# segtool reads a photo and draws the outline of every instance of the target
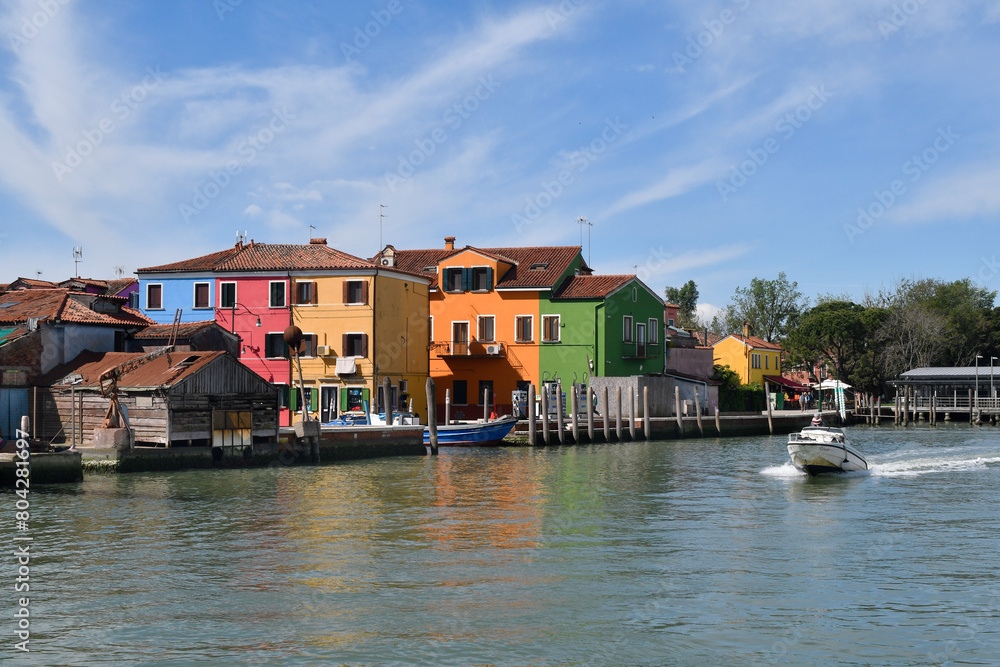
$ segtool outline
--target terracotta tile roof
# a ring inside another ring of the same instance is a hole
[[[85,324],[124,326],[146,326],[154,322],[137,311],[121,306],[125,301],[122,297],[107,297],[76,292],[63,288],[54,289],[34,289],[0,293],[0,323],[18,323],[25,322],[30,318],[46,319]],[[97,300],[113,303],[116,307],[114,313],[101,313],[90,308],[83,300],[92,303]]]
[[[780,345],[776,343],[771,343],[759,337],[753,336],[744,337],[743,335],[735,334],[730,334],[732,335],[720,338],[720,342],[726,338],[731,337],[754,349],[776,350],[781,351],[782,349]]]
[[[582,275],[568,277],[553,296],[557,299],[583,299],[604,298],[637,277],[633,275]]]
[[[137,285],[138,281],[134,278],[121,278],[107,281],[107,289],[106,294],[113,296],[118,296],[133,285]]]
[[[137,273],[144,272],[170,272],[193,271],[212,271],[218,264],[227,260],[239,252],[242,246],[238,245],[222,251],[212,253],[195,258],[167,264],[137,269]]]
[[[6,286],[8,289],[20,286],[30,289],[45,289],[57,287],[58,284],[48,281],[19,277]]]
[[[373,269],[377,266],[368,260],[353,256],[322,244],[269,244],[253,243],[236,246],[226,250],[195,258],[158,266],[141,268],[136,272],[213,272],[246,271],[277,271],[318,269]]]
[[[471,250],[515,264],[496,285],[497,290],[520,288],[554,288],[557,280],[567,269],[573,260],[581,251],[581,246],[529,247],[478,248],[468,246],[452,250],[438,249],[395,250],[395,264],[401,270],[418,273],[432,279],[431,288],[437,288],[436,265],[447,258],[467,250]],[[435,266],[435,273],[423,271],[428,266]],[[532,270],[531,265],[545,265],[544,269]],[[583,270],[589,274],[590,269],[584,263]]]
[[[149,360],[121,376],[117,382],[119,389],[170,387],[189,377],[219,358],[228,355],[222,351],[205,351],[201,352],[182,351],[166,353]],[[95,388],[100,386],[99,377],[105,372],[121,364],[143,357],[145,353],[99,352],[85,351],[71,361],[52,370],[39,380],[40,385],[58,385],[63,378],[72,375],[79,375],[84,379],[74,386]]]
[[[174,324],[154,324],[134,334],[132,338],[139,339],[150,339],[169,338],[174,328]],[[177,334],[178,338],[188,338],[208,328],[215,326],[220,326],[213,320],[190,322],[179,323],[177,327]]]

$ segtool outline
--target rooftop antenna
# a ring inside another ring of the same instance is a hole
[[[79,278],[79,273],[78,266],[80,261],[82,261],[82,246],[77,246],[73,248],[73,252],[75,268],[76,277]]]
[[[589,222],[586,216],[581,216],[577,218],[577,222],[580,226],[580,239],[581,248],[583,245],[583,230],[584,226],[587,226],[588,253],[587,264],[590,265],[591,261],[591,233],[590,229],[594,225]]]
[[[380,203],[380,209],[379,220],[380,224],[379,228],[380,232],[379,243],[379,250],[380,254],[384,247],[383,242],[383,232],[382,234],[383,226],[383,220],[385,216],[383,212],[383,209],[388,207]]]
[[[41,270],[37,270],[36,273],[36,279],[40,280],[43,272]]]
[[[120,278],[124,275],[125,271],[126,270],[124,265],[118,265],[114,267],[115,274]]]
[[[315,226],[310,224],[309,226],[310,232],[310,242],[311,242],[313,237],[313,233],[316,228]]]

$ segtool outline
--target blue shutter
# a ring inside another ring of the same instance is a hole
[[[463,266],[462,271],[462,291],[465,292],[471,291],[472,273],[472,269]]]
[[[493,290],[493,267],[487,267],[487,290]]]

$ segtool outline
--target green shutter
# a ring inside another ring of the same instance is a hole
[[[362,390],[362,400],[366,403],[370,401],[370,389],[366,388]]]
[[[348,392],[346,388],[342,388],[340,391],[340,401],[339,408],[341,412],[345,412],[347,410],[348,400]]]
[[[297,411],[298,407],[298,392],[297,388],[290,388],[289,408],[293,412]]]
[[[319,397],[319,393],[318,388],[309,388],[309,394],[310,398],[309,403],[309,409],[314,412],[318,411]]]
[[[463,266],[462,271],[462,291],[465,292],[471,291],[472,275],[472,269]]]

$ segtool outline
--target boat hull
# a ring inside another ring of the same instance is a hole
[[[498,420],[480,423],[443,426],[437,426],[438,446],[498,446],[516,424],[516,420],[510,416]],[[429,429],[425,427],[423,440],[425,445],[430,445],[430,436]]]
[[[798,469],[812,475],[827,473],[841,473],[868,470],[867,462],[858,452],[849,446],[837,443],[789,443],[787,447],[793,465]]]

